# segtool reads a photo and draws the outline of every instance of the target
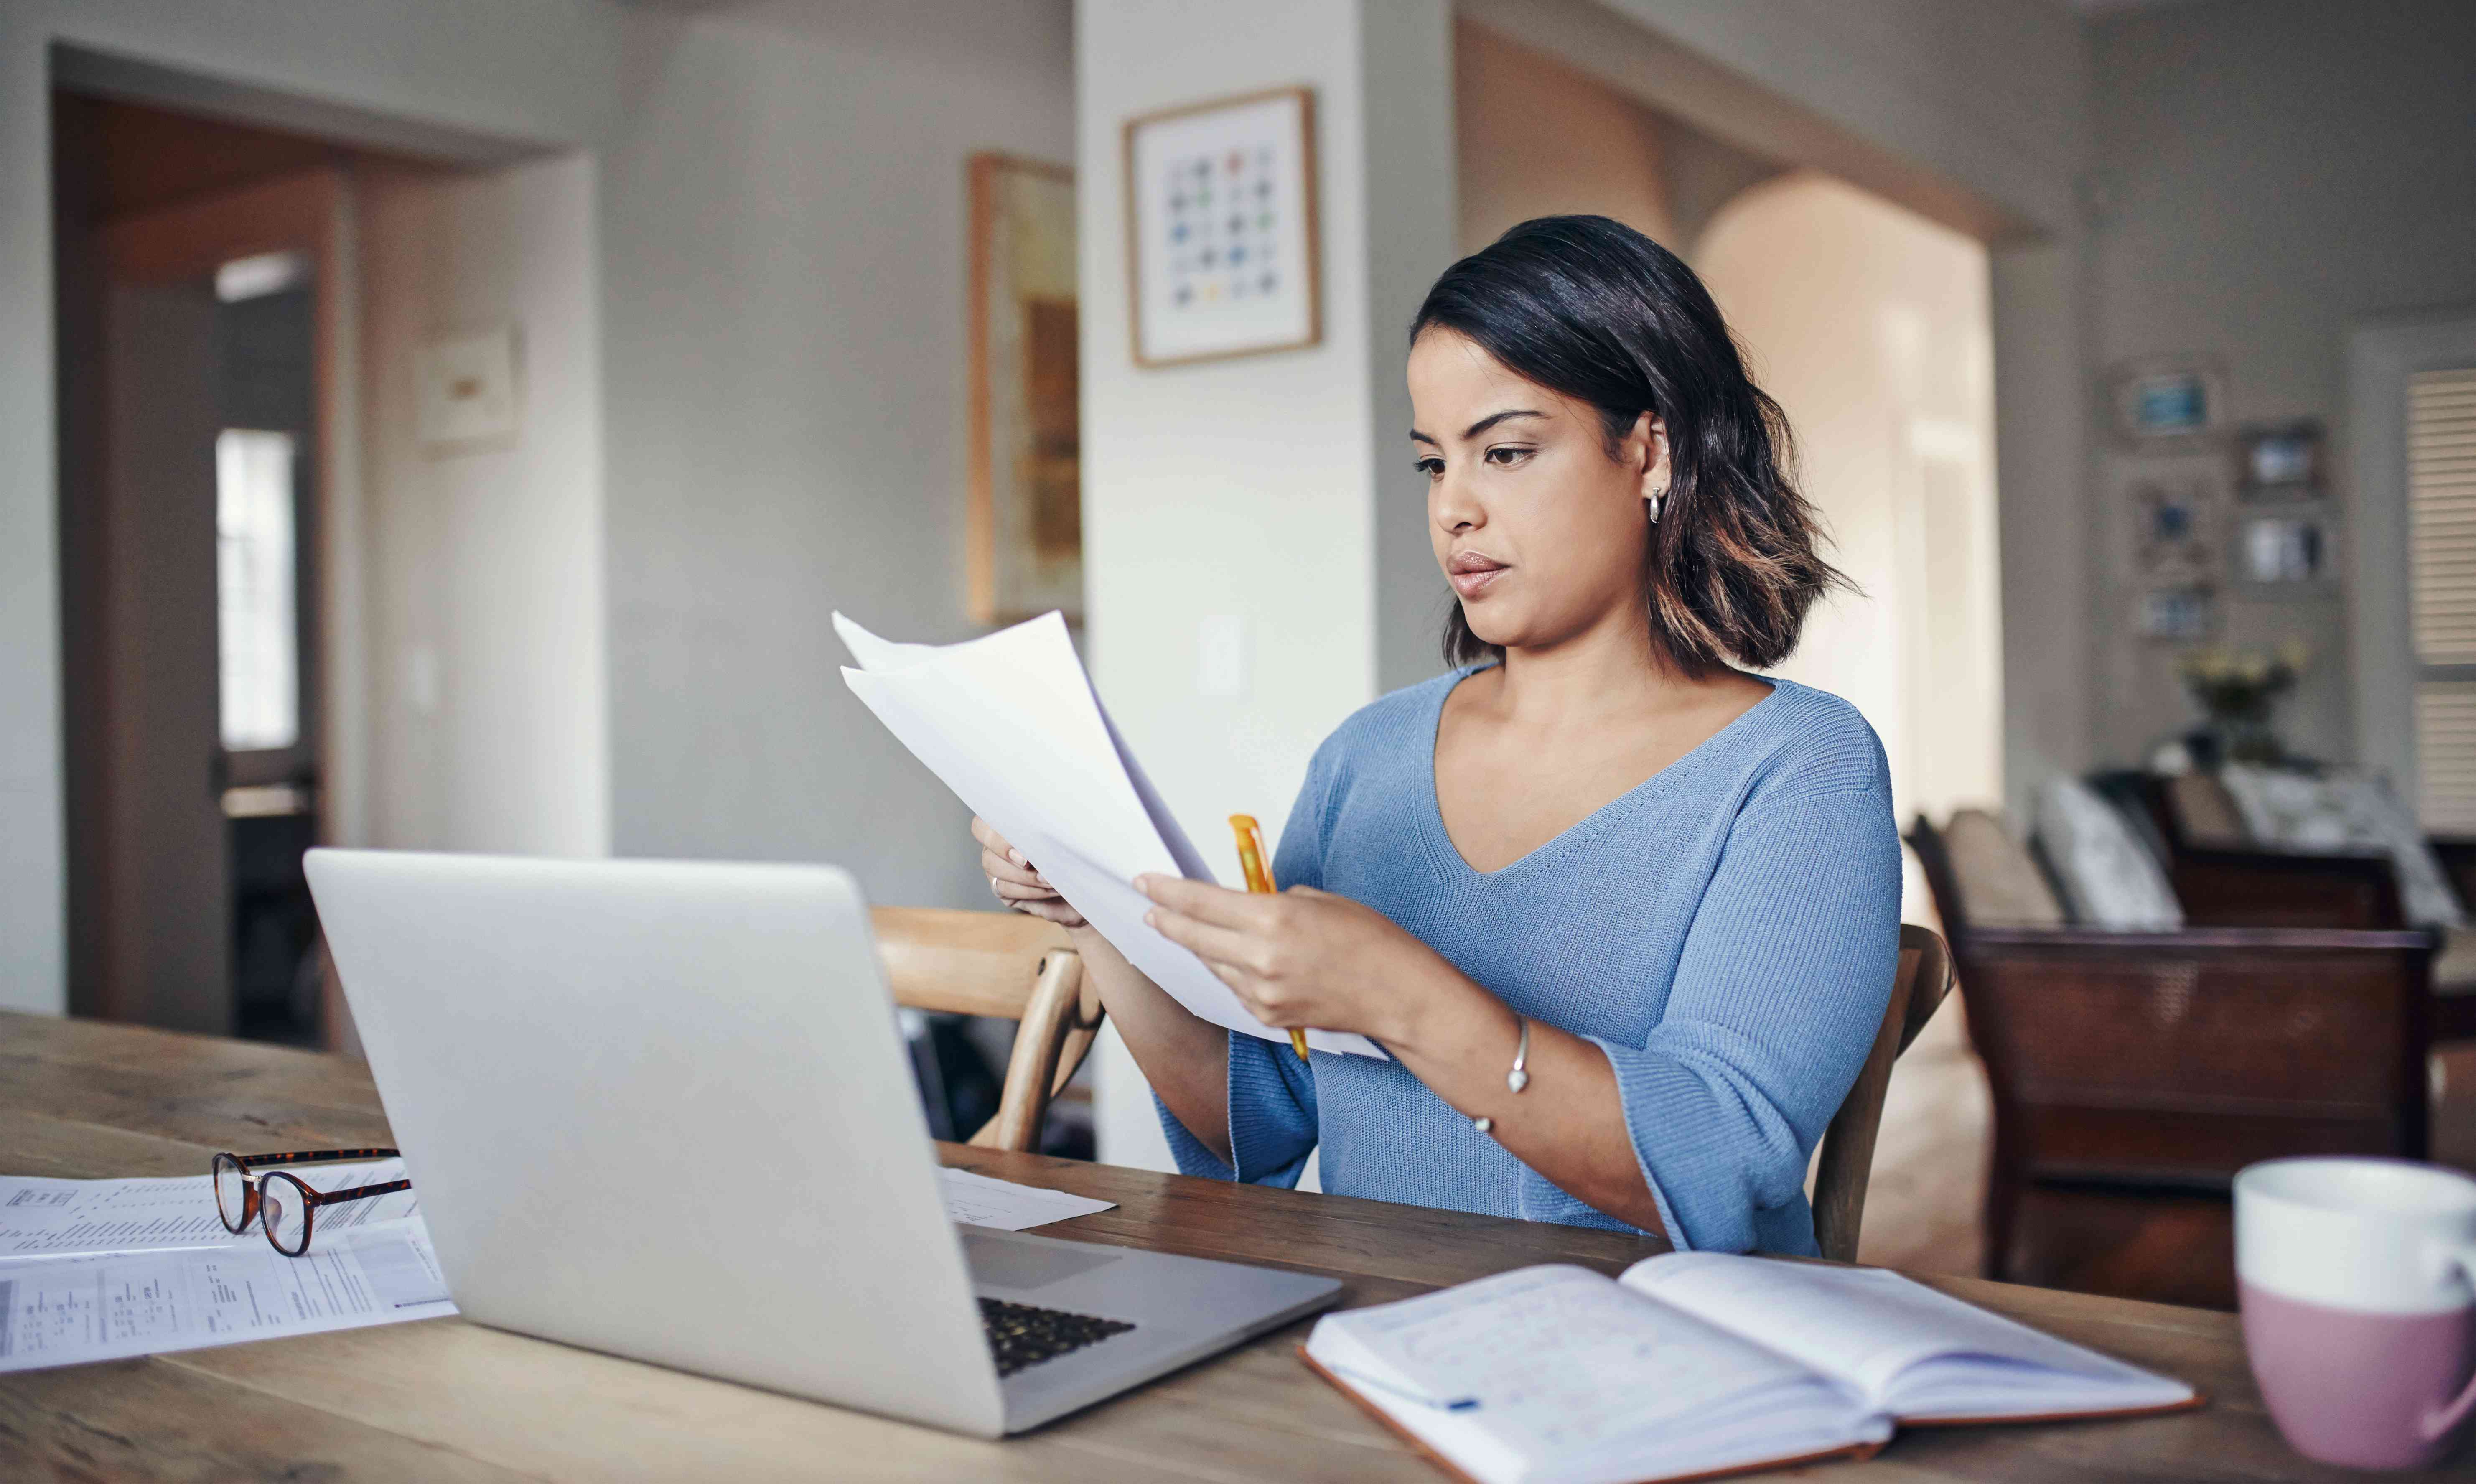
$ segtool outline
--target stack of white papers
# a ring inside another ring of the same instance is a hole
[[[276,1252],[257,1227],[235,1236],[215,1216],[210,1175],[95,1181],[0,1176],[0,1372],[37,1369],[456,1314],[411,1191],[320,1209],[310,1252],[297,1260]],[[328,1191],[402,1178],[401,1161],[309,1167],[294,1172],[315,1190]]]
[[[0,1175],[0,1260],[30,1256],[85,1255],[228,1246],[234,1239],[216,1214],[210,1175],[89,1180]],[[317,1238],[410,1217],[417,1213],[416,1193],[409,1190],[320,1209],[315,1218]],[[373,1162],[298,1167],[289,1170],[314,1190],[326,1192],[405,1178],[403,1162],[394,1159]],[[265,1238],[252,1227],[251,1239],[265,1247]]]
[[[1264,1026],[1199,958],[1144,924],[1151,903],[1130,884],[1138,874],[1154,873],[1211,882],[1213,877],[1112,725],[1069,640],[1062,617],[1054,612],[978,639],[948,646],[889,643],[836,612],[832,622],[860,668],[841,671],[851,688],[905,746],[968,805],[1024,853],[1096,929],[1179,1003],[1208,1023],[1258,1038],[1286,1043],[1288,1032]],[[1382,1057],[1375,1044],[1353,1033],[1308,1030],[1313,1049]]]
[[[210,1176],[83,1180],[0,1175],[0,1373],[454,1315],[457,1311],[411,1191],[320,1209],[310,1253],[295,1259],[276,1252],[257,1227],[233,1235],[215,1215]],[[949,1169],[940,1174],[951,1221],[1017,1231],[1112,1208],[1109,1202]],[[293,1171],[314,1189],[327,1191],[403,1178],[400,1159],[377,1163],[305,1167]]]

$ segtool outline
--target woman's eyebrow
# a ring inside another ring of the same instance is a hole
[[[1461,435],[1464,440],[1475,437],[1482,433],[1501,423],[1518,418],[1545,418],[1546,414],[1539,410],[1523,408],[1512,408],[1498,411],[1469,426]]]
[[[1511,408],[1494,413],[1469,426],[1460,436],[1466,441],[1503,422],[1518,418],[1545,418],[1547,414],[1536,409]],[[1412,441],[1441,448],[1440,439],[1413,427],[1407,434]]]

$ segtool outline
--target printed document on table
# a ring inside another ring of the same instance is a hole
[[[225,1246],[79,1256],[0,1258],[0,1373],[446,1316],[456,1314],[422,1222],[416,1217],[337,1234],[322,1227],[310,1252],[299,1259],[280,1255],[255,1229],[238,1237],[220,1231]]]
[[[1210,881],[1213,877],[1112,725],[1055,612],[972,641],[945,646],[900,644],[881,639],[837,612],[832,622],[860,667],[841,671],[851,688],[905,746],[968,805],[1017,847],[1096,928],[1168,994],[1211,1025],[1282,1044],[1288,1034],[1259,1022],[1203,962],[1144,924],[1151,904],[1130,882],[1146,872]],[[1316,1050],[1383,1057],[1377,1045],[1356,1034],[1310,1029],[1306,1038]]]
[[[941,1169],[941,1183],[950,1221],[1013,1232],[1113,1208],[1113,1202],[992,1178],[966,1170]]]
[[[235,1240],[217,1217],[210,1175],[189,1176],[90,1180],[0,1175],[0,1259],[178,1249],[223,1246]],[[319,1236],[407,1219],[417,1213],[416,1194],[410,1190],[323,1208],[316,1217]],[[287,1168],[312,1189],[326,1192],[405,1178],[401,1159]],[[247,1237],[264,1247],[264,1238],[253,1227]]]

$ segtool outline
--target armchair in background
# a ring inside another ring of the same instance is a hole
[[[2426,834],[2384,780],[2346,769],[2310,774],[2232,763],[2224,769],[2170,776],[2114,774],[2092,779],[2152,834],[2190,922],[2197,925],[2424,928],[2436,933],[2434,1035],[2437,1042],[2476,1038],[2476,932],[2465,908],[2476,893],[2476,838]]]
[[[1983,1263],[1988,1277],[2166,1301],[2233,1307],[2231,1176],[2256,1159],[2317,1151],[2421,1156],[2425,1150],[2432,941],[2423,931],[2187,925],[2153,863],[2156,881],[2083,879],[2071,894],[2082,905],[2147,923],[2134,929],[2073,922],[2038,861],[1992,814],[1964,809],[1941,831],[1920,816],[1910,835],[1951,944],[1971,1039],[1988,1072],[1994,1114]],[[2070,818],[2041,809],[2084,863],[2111,861],[2136,877],[2146,853],[2128,837],[2107,841],[2095,796],[2083,788]]]

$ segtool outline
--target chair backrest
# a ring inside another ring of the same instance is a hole
[[[896,1002],[919,1010],[1005,1018],[1020,1023],[996,1115],[969,1139],[977,1147],[1035,1150],[1049,1103],[1079,1068],[1104,1018],[1096,986],[1086,977],[1063,929],[1020,913],[882,906],[872,909],[873,928]]]
[[[2302,1152],[2424,1155],[2427,1054],[2430,1042],[2429,946],[2419,934],[2316,929],[2193,928],[2171,934],[1973,930],[1958,946],[1969,994],[1969,1033],[1988,1074],[1994,1117],[1993,1177],[1997,1185],[2030,1179],[2091,1188],[2224,1191],[2234,1173],[2254,1160]]]
[[[1818,1246],[1825,1257],[1844,1262],[1855,1260],[1871,1164],[1894,1064],[1944,1002],[1954,982],[1950,955],[1942,937],[1924,927],[1903,923],[1894,981],[1882,1023],[1866,1063],[1823,1136],[1813,1202]]]

